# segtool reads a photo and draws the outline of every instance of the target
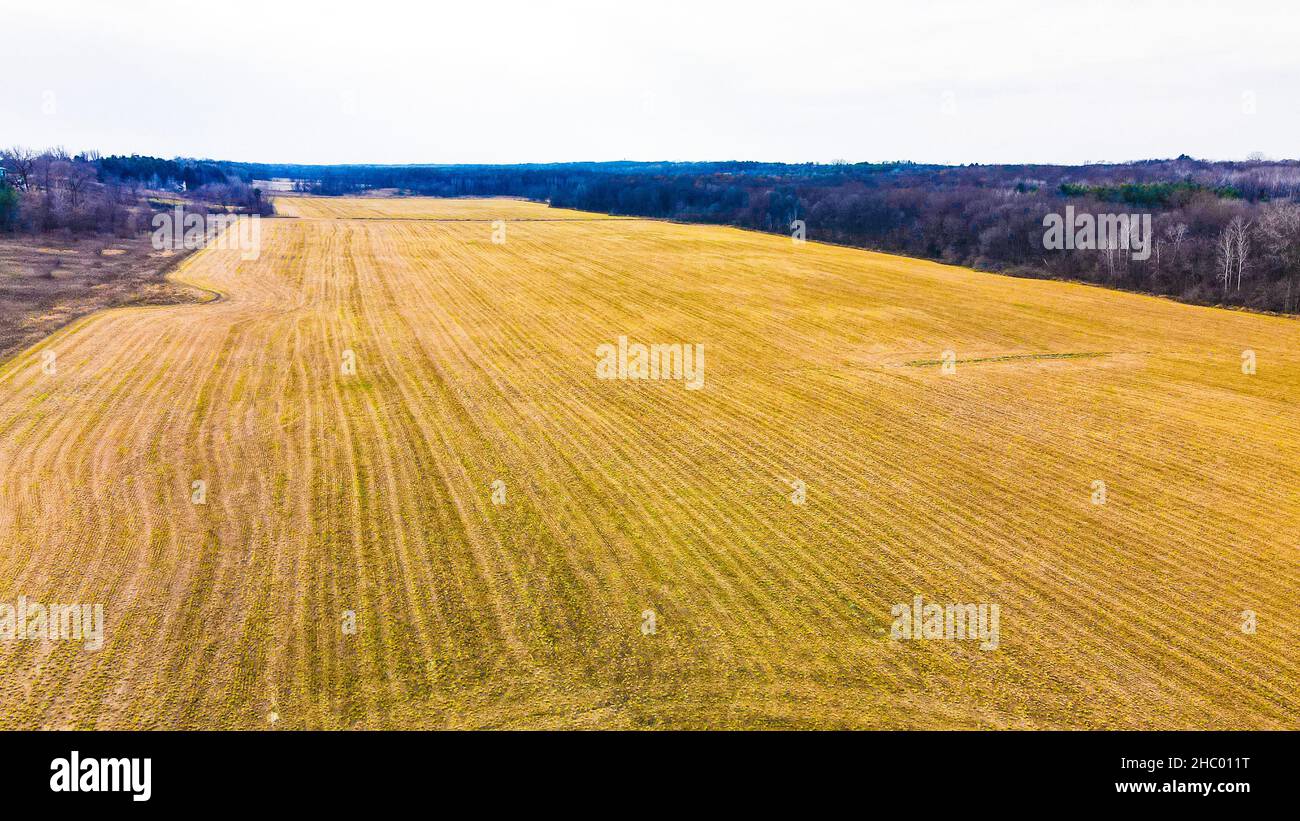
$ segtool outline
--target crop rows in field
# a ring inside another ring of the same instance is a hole
[[[0,642],[0,724],[7,727],[265,727],[273,711],[279,727],[1297,727],[1297,617],[1299,326],[1296,322],[1057,283],[1015,280],[925,262],[711,227],[604,218],[512,200],[280,199],[282,219],[266,220],[260,259],[210,248],[186,262],[180,279],[224,294],[217,304],[109,311],[66,329],[0,367],[0,599],[102,602],[109,622],[104,648],[93,653],[62,643]],[[890,640],[891,608],[919,594],[929,601],[999,603],[1002,639],[992,652],[971,642]],[[687,390],[681,380],[598,379],[596,350],[623,337],[635,342],[704,345],[703,389]],[[39,368],[45,350],[57,351],[57,374]],[[1240,630],[1244,610],[1258,613],[1258,632]],[[1256,352],[1256,374],[1241,371],[1242,350]],[[206,504],[191,503],[193,481],[206,482]]]

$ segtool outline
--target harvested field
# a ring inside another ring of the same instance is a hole
[[[389,199],[359,196],[355,197],[283,197],[275,199],[277,213],[283,216],[308,218],[391,219],[406,219],[487,221],[508,220],[543,221],[570,220],[613,220],[622,218],[603,214],[545,207],[529,201],[509,198],[474,199],[439,199],[418,197]]]
[[[379,728],[1300,728],[1300,567],[1300,323],[1055,282],[1011,279],[938,264],[733,230],[558,211],[516,200],[277,199],[281,219],[263,221],[261,258],[211,248],[190,256],[174,277],[225,296],[218,303],[104,311],[54,334],[0,367],[0,602],[102,602],[107,625],[101,650],[70,642],[0,641],[0,727],[269,728]],[[968,641],[891,641],[892,607],[920,595],[928,602],[997,603],[1001,616],[996,650]],[[634,342],[703,344],[706,364],[698,391],[677,380],[597,379],[597,348],[623,336]],[[510,219],[505,243],[493,243],[491,220]],[[1243,610],[1257,614],[1257,632],[1242,631]],[[1255,352],[1256,374],[1241,371],[1245,349]]]

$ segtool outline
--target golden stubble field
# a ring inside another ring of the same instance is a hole
[[[210,248],[186,260],[176,279],[224,295],[213,304],[111,310],[80,321],[0,366],[0,602],[101,602],[108,625],[100,651],[73,642],[0,641],[0,726],[8,728],[421,728],[425,727],[1300,728],[1297,546],[1300,541],[1300,323],[1060,283],[1009,279],[931,263],[721,228],[597,217],[523,202],[289,198],[263,227],[260,259]],[[891,606],[923,599],[999,605],[1000,646],[983,652],[975,641],[891,641]],[[596,348],[626,335],[632,342],[704,344],[704,382],[598,380]],[[1241,373],[1244,349],[1256,352],[1257,373]],[[942,350],[956,352],[956,373],[942,373]],[[1256,612],[1257,632],[1242,632],[1244,610]],[[206,504],[191,501],[196,480],[206,482]],[[495,219],[506,219],[505,242],[493,243]]]

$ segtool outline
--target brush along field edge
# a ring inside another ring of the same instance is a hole
[[[282,199],[291,219],[265,219],[260,259],[212,248],[193,255],[172,276],[224,296],[211,304],[110,310],[79,321],[0,367],[0,601],[102,603],[107,627],[99,651],[76,642],[0,640],[0,726],[8,728],[840,727],[1300,728],[1300,622],[1298,614],[1300,323],[1061,283],[1017,280],[926,262],[715,227],[597,218],[515,200]],[[999,648],[983,652],[975,641],[891,641],[891,607],[920,595],[928,602],[993,602],[1001,608]],[[625,335],[635,342],[704,344],[705,382],[597,380],[595,350]],[[1242,374],[1242,350],[1255,351],[1257,373]],[[1258,614],[1256,633],[1241,630],[1245,610]],[[957,372],[930,365],[949,349]],[[1093,504],[1096,480],[1107,483],[1106,504]],[[55,373],[42,372],[44,352],[57,352]],[[807,486],[803,504],[791,502],[793,481]],[[504,482],[505,505],[493,504],[494,481]],[[204,504],[193,504],[193,482],[205,482]]]

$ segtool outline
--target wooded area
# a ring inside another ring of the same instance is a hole
[[[1242,162],[1210,162],[1183,156],[1176,159],[1076,166],[1035,165],[937,166],[905,162],[849,164],[697,163],[585,163],[503,166],[347,166],[231,165],[232,171],[247,179],[289,178],[306,193],[343,194],[381,188],[434,196],[514,195],[573,209],[729,225],[790,234],[794,220],[803,220],[807,238],[903,254],[1021,276],[1079,280],[1195,302],[1295,313],[1300,305],[1300,163],[1256,158]],[[1151,214],[1153,234],[1149,258],[1143,259],[1122,248],[1048,251],[1044,246],[1044,217],[1068,207],[1085,214]]]
[[[132,237],[149,230],[153,212],[170,204],[150,195],[174,192],[182,195],[187,205],[212,210],[270,214],[270,204],[262,200],[261,193],[217,164],[180,160],[159,160],[152,158],[104,158],[92,151],[73,155],[59,148],[37,151],[20,147],[0,150],[0,166],[5,170],[0,185],[0,230],[32,234],[55,231],[78,235],[93,233]]]
[[[1186,157],[1121,164],[1070,166],[1035,165],[941,166],[906,162],[809,164],[738,162],[661,163],[623,162],[516,165],[312,166],[88,155],[10,149],[2,154],[10,186],[0,192],[0,227],[24,232],[57,229],[111,231],[125,235],[144,229],[132,205],[143,191],[184,191],[187,198],[233,204],[253,214],[271,211],[254,180],[288,179],[299,192],[332,195],[383,189],[428,196],[517,196],[577,210],[728,225],[791,234],[801,220],[806,238],[885,251],[1022,276],[1078,280],[1199,302],[1290,313],[1300,308],[1300,163],[1256,158],[1243,162],[1210,162]],[[1044,246],[1044,217],[1070,206],[1080,214],[1151,214],[1153,234],[1149,256],[1120,248],[1049,250]]]

